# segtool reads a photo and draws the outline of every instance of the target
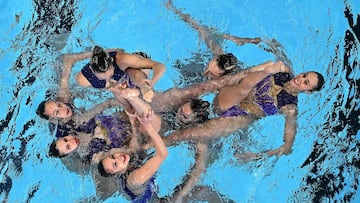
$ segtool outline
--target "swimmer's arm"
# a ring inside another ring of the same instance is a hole
[[[293,143],[295,136],[296,130],[297,110],[296,105],[290,104],[292,105],[287,105],[281,108],[280,111],[285,114],[286,118],[285,119],[285,125],[284,140],[284,144],[280,147],[277,149],[269,151],[266,153],[270,156],[275,155],[280,156],[284,154],[290,154]]]
[[[152,86],[160,79],[165,72],[166,70],[165,65],[156,61],[144,58],[135,54],[117,54],[116,59],[117,64],[121,67],[125,67],[125,69],[129,67],[133,68],[134,69],[152,69],[153,71],[153,76],[151,80],[149,82],[151,83],[148,85]]]
[[[69,63],[71,64],[70,69],[71,69],[73,64],[79,61],[91,58],[92,54],[92,51],[88,51],[90,52],[85,52],[69,54],[64,55],[64,62]],[[112,49],[107,49],[104,51],[109,52],[113,52],[115,51],[119,53],[123,53],[124,51],[124,49],[118,48],[110,48]]]
[[[64,83],[68,84],[69,79],[73,65],[77,62],[91,57],[92,53],[93,52],[81,52],[83,53],[68,54],[64,55],[63,60],[63,68],[62,85],[66,84]],[[77,78],[79,74],[77,74],[76,78]]]
[[[191,190],[195,187],[196,184],[199,180],[201,176],[206,170],[207,164],[208,144],[206,143],[199,143],[201,142],[197,143],[196,148],[197,150],[195,163],[192,169],[190,174],[188,174],[185,181],[180,185],[175,188],[175,192],[173,196],[174,203],[175,202],[182,202],[183,197],[184,197],[189,194]]]
[[[112,48],[104,50],[107,52],[112,52],[123,53],[126,51],[124,49],[120,48]]]
[[[69,87],[69,80],[71,73],[72,68],[74,64],[75,63],[80,60],[90,57],[91,53],[92,52],[83,52],[85,53],[75,54],[67,54],[63,56],[62,66],[63,64],[62,71],[62,76],[60,82],[60,88],[59,97],[62,97],[67,99],[68,100],[70,99],[71,95]]]
[[[92,86],[90,82],[88,80],[82,73],[81,71],[77,73],[75,78],[78,85],[80,85],[82,87],[90,87]]]
[[[151,158],[142,166],[139,168],[135,170],[130,174],[129,175],[127,179],[127,183],[130,187],[134,187],[142,185],[150,179],[156,172],[159,168],[162,163],[165,159],[167,157],[168,153],[167,149],[162,139],[156,130],[154,129],[149,121],[149,119],[152,115],[153,114],[149,115],[144,115],[143,117],[139,117],[139,120],[143,126],[147,133],[151,138],[155,148],[156,154]]]

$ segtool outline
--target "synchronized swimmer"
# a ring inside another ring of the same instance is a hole
[[[49,146],[49,156],[60,158],[65,162],[65,158],[72,158],[74,162],[81,163],[81,167],[92,174],[96,185],[97,195],[90,200],[105,200],[117,191],[133,202],[180,202],[197,201],[234,202],[208,187],[198,184],[200,177],[206,170],[210,142],[219,137],[227,136],[250,125],[254,120],[281,113],[285,118],[284,144],[276,149],[272,149],[260,154],[249,152],[235,155],[240,159],[253,160],[267,154],[268,156],[290,154],[295,137],[296,129],[298,93],[309,93],[321,90],[324,83],[324,77],[314,70],[294,76],[289,67],[282,62],[269,61],[244,70],[238,70],[238,59],[231,53],[226,53],[216,39],[229,40],[240,46],[247,43],[257,44],[261,42],[261,38],[243,38],[225,34],[212,33],[206,26],[199,24],[187,14],[176,8],[170,0],[165,6],[196,31],[211,51],[214,57],[205,68],[204,75],[207,80],[181,88],[174,87],[162,92],[153,89],[154,85],[163,75],[166,69],[165,65],[152,59],[144,52],[127,53],[122,49],[104,49],[97,45],[89,52],[69,54],[62,56],[62,73],[57,97],[40,103],[36,112],[38,116],[49,121],[51,128],[56,130],[54,140]],[[168,155],[167,147],[183,141],[187,141],[195,146],[195,161],[190,172],[186,174],[183,182],[174,189],[173,193],[159,198],[155,179],[159,169]],[[75,62],[91,59],[75,76],[77,84],[82,87],[90,87],[112,92],[112,97],[86,111],[82,111],[75,107],[69,85],[70,76]],[[216,94],[213,102],[203,100],[202,96],[209,93]],[[152,154],[147,150],[154,147]],[[68,156],[74,154],[78,156]]]

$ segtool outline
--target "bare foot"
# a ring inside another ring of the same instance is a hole
[[[269,66],[264,69],[268,72],[268,73],[273,74],[281,72],[285,72],[286,73],[290,72],[290,68],[286,66],[283,62],[279,61],[281,62],[277,62],[272,65]]]
[[[257,44],[261,42],[262,40],[259,38],[251,38],[250,41],[250,43]]]
[[[129,98],[134,97],[138,97],[140,94],[139,90],[135,88],[129,88],[113,87],[115,88],[111,88],[110,91],[112,91],[116,97]]]
[[[151,103],[154,96],[154,93],[152,89],[149,85],[142,85],[140,88],[140,89],[142,96],[142,97],[146,102]]]

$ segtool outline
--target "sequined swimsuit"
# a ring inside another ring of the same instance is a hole
[[[129,128],[125,121],[123,121],[121,117],[117,114],[112,115],[108,116],[102,115],[98,115],[95,119],[97,126],[101,126],[101,127],[106,135],[107,139],[95,138],[93,138],[90,142],[88,147],[88,151],[87,160],[91,161],[93,155],[101,151],[104,151],[109,150],[113,148],[119,148],[124,146],[129,135]]]
[[[293,104],[297,105],[297,96],[290,94],[283,89],[285,83],[291,80],[294,77],[288,73],[279,73],[267,76],[255,86],[253,90],[248,97],[243,100],[239,105],[236,105],[225,111],[221,113],[221,117],[242,116],[247,116],[252,114],[257,115],[273,115],[277,113],[281,107],[286,105]],[[262,112],[257,112],[260,108]]]
[[[140,194],[134,194],[132,190],[127,186],[126,182],[128,174],[119,177],[119,184],[121,189],[128,195],[131,200],[132,203],[146,203],[151,202],[152,199],[157,196],[158,188],[155,183],[155,176],[151,177],[145,184],[141,186],[141,188],[145,188],[144,192],[143,192]]]

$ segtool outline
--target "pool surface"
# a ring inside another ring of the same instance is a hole
[[[182,1],[174,0],[174,5],[203,25],[210,27],[216,33],[227,33],[242,37],[259,37],[265,41],[257,45],[251,44],[240,46],[228,41],[221,42],[225,50],[233,53],[246,68],[271,60],[282,60],[291,67],[296,74],[314,69],[325,76],[325,85],[321,92],[299,96],[297,132],[291,155],[276,157],[267,157],[253,162],[241,163],[232,155],[242,150],[258,152],[278,147],[282,144],[284,121],[282,116],[270,116],[253,123],[239,135],[233,135],[217,140],[212,146],[212,161],[198,184],[210,186],[224,196],[237,202],[360,202],[359,183],[360,174],[359,85],[360,4],[358,0],[324,2],[307,0],[295,1],[230,0],[226,1],[214,0]],[[43,0],[16,0],[11,2],[2,0],[0,4],[1,15],[0,20],[0,66],[2,73],[0,77],[1,98],[0,125],[0,202],[78,202],[95,195],[95,186],[90,175],[82,175],[69,171],[59,159],[47,157],[48,148],[53,139],[46,122],[36,116],[35,111],[40,102],[53,96],[57,89],[60,72],[60,55],[68,53],[88,51],[96,44],[109,48],[124,48],[127,52],[143,51],[151,55],[152,59],[164,63],[168,70],[154,89],[162,91],[174,86],[185,86],[191,82],[184,72],[188,67],[197,67],[199,73],[209,60],[210,53],[205,44],[196,32],[165,7],[165,1],[144,0],[140,1],[110,0],[106,1],[66,0],[47,1]],[[171,194],[175,186],[179,184],[194,162],[194,150],[185,143],[169,148],[169,156],[160,169],[156,179],[160,196]],[[77,98],[76,105],[86,108],[112,95],[102,92],[81,88],[75,84],[72,73],[70,86]],[[105,202],[128,202],[119,194],[115,194]],[[86,62],[79,62],[73,68],[73,73],[78,72]],[[210,94],[204,98],[213,99]]]

